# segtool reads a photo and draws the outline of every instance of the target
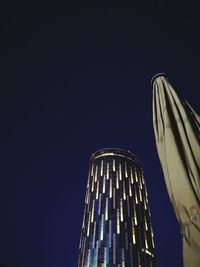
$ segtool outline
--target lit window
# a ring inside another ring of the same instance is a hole
[[[88,175],[87,188],[89,187],[90,179],[90,175]]]
[[[146,211],[147,209],[147,207],[145,199],[144,200],[144,205]]]
[[[136,167],[135,169],[135,177],[137,183],[138,181],[138,177]]]
[[[129,196],[131,197],[132,196],[132,192],[130,178],[129,180]]]
[[[127,168],[127,162],[125,162],[125,177],[127,178],[128,177]]]
[[[105,193],[105,175],[103,178],[103,193]]]
[[[113,237],[113,264],[116,264],[116,235],[114,232]]]
[[[148,231],[148,227],[147,223],[146,216],[144,216],[145,222],[145,230]]]
[[[125,186],[125,182],[123,180],[123,198],[125,201],[126,197]]]
[[[121,222],[123,222],[123,201],[124,200],[120,199],[120,212]]]
[[[142,191],[143,188],[141,178],[140,181],[140,188]]]
[[[101,162],[101,168],[100,175],[103,176],[103,159]]]
[[[93,248],[94,250],[95,244],[96,230],[96,221],[94,221],[94,225],[93,236]]]
[[[95,221],[94,220],[94,212],[95,200],[93,200],[92,211],[91,222]]]
[[[135,232],[134,221],[132,216],[131,220],[132,218],[132,234],[133,244],[136,244]]]
[[[131,184],[135,183],[133,181],[133,170],[131,166]]]
[[[94,175],[92,181],[92,185],[91,192],[95,191],[94,190]]]
[[[108,198],[106,198],[106,202],[105,213],[105,219],[107,222],[108,218]]]
[[[119,164],[119,179],[122,180],[122,173],[121,164]]]
[[[106,267],[107,263],[107,248],[105,246],[104,251],[104,267]]]
[[[115,173],[115,160],[113,160],[113,170]]]
[[[111,199],[112,197],[112,179],[110,179],[110,194],[109,195]]]
[[[136,188],[135,190],[135,203],[138,204],[138,200]]]
[[[88,226],[87,231],[87,236],[89,236],[90,226],[91,212],[89,212]]]
[[[142,196],[140,188],[139,189],[139,194],[140,200],[142,203]]]
[[[119,213],[119,209],[117,209],[117,234],[120,234],[120,224]]]
[[[97,180],[97,178],[98,166],[96,166],[95,173],[95,183]]]
[[[107,179],[109,179],[109,163],[107,163]]]
[[[112,222],[113,221],[109,220],[109,248],[111,248],[112,236]]]
[[[91,177],[93,174],[94,165],[92,163],[91,172]]]
[[[145,234],[145,246],[147,250],[148,248],[148,244],[147,239]]]
[[[122,249],[122,267],[125,267],[125,256],[124,249]]]
[[[116,173],[116,189],[119,189],[119,176],[117,170]]]
[[[96,195],[96,199],[98,199],[99,195],[99,181],[97,181],[97,186]]]
[[[82,228],[84,228],[85,224],[85,220],[86,212],[86,207],[84,210],[83,220],[82,224]]]
[[[101,192],[99,195],[99,204],[98,215],[102,214],[101,213]]]
[[[101,227],[101,231],[100,240],[103,240],[103,236],[104,232],[103,234],[104,228],[104,214],[102,214],[102,218]]]

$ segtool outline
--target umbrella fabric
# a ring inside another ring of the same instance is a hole
[[[153,79],[152,85],[153,87],[153,121],[156,144],[158,153],[163,171],[168,193],[178,221],[180,225],[183,241],[183,259],[185,267],[200,267],[200,118],[190,106],[188,103],[180,98],[172,87],[167,78],[164,74],[158,74]]]

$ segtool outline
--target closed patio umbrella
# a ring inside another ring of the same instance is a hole
[[[156,144],[159,157],[163,171],[168,193],[181,229],[183,241],[183,259],[185,267],[200,267],[200,118],[186,101],[180,98],[173,88],[165,74],[158,74],[152,78],[153,96],[153,122]]]

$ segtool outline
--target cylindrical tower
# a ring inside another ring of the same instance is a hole
[[[150,213],[148,204],[147,193],[144,178],[142,165],[132,153],[119,149],[104,149],[96,152],[91,156],[85,202],[85,206],[79,249],[79,256],[78,267],[152,267],[156,266],[155,261],[153,234],[150,219]]]

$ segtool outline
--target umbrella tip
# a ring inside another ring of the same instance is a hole
[[[158,73],[152,77],[151,81],[151,85],[153,85],[154,80],[158,77],[164,76],[167,80],[168,78],[168,77],[166,73]]]

